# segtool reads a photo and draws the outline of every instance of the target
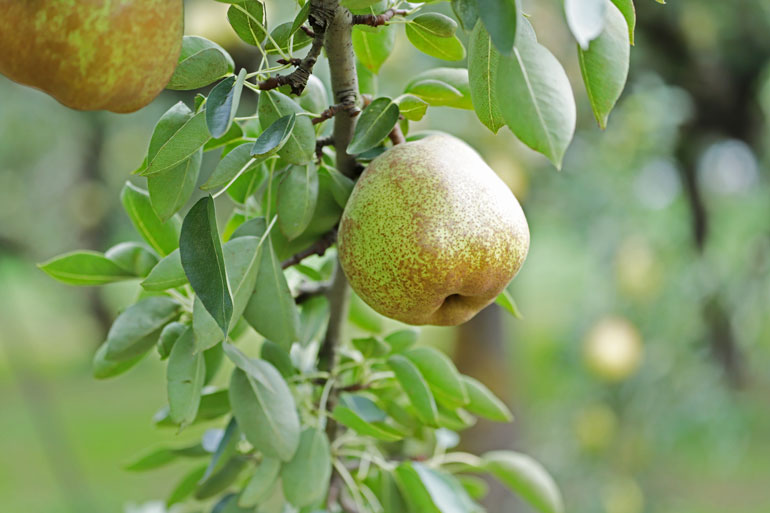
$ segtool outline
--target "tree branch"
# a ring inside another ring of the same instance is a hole
[[[405,143],[406,141],[405,137],[399,123],[396,124],[389,134],[388,136],[394,146],[396,145]]]
[[[325,234],[311,246],[287,259],[282,262],[282,269],[285,269],[299,263],[304,259],[310,256],[315,255],[323,256],[328,248],[332,246],[336,240],[337,232],[335,228]]]
[[[342,104],[340,103],[329,107],[320,114],[320,116],[312,118],[312,123],[317,124],[332,118],[339,112],[347,112],[352,117],[357,116],[360,112],[355,103],[351,104]]]
[[[391,8],[378,15],[369,14],[357,15],[353,15],[352,22],[355,25],[367,25],[373,27],[384,25],[396,15],[404,16],[408,14],[408,10],[398,10]]]

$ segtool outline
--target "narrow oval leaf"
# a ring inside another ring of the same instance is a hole
[[[127,181],[121,192],[121,201],[135,228],[150,246],[163,257],[178,248],[181,223],[180,218],[173,216],[164,222],[159,218],[152,207],[148,193]]]
[[[564,0],[565,13],[568,25],[573,35],[581,48],[587,49],[590,42],[602,33],[605,23],[605,16],[609,2],[606,0]]]
[[[297,369],[295,368],[290,355],[283,347],[269,340],[264,340],[260,349],[260,358],[270,363],[280,372],[283,377],[287,378],[297,374]]]
[[[203,483],[211,476],[220,471],[237,452],[238,445],[241,439],[241,433],[236,420],[233,416],[228,423],[217,444],[205,473],[201,479]]]
[[[203,190],[212,190],[226,185],[234,181],[237,177],[242,175],[251,169],[258,165],[259,161],[255,160],[250,153],[252,145],[251,143],[245,143],[238,146],[228,153],[222,159],[217,165],[214,171],[207,181],[200,188]]]
[[[225,134],[218,138],[211,138],[203,147],[203,151],[206,152],[223,147],[224,146],[235,144],[243,139],[243,130],[238,123],[233,123]]]
[[[482,458],[485,464],[485,468],[505,485],[524,499],[542,513],[564,513],[564,508],[561,494],[553,479],[541,464],[527,455],[511,451],[495,451],[484,454]]]
[[[412,94],[405,94],[398,97],[395,101],[399,108],[400,114],[404,116],[407,120],[418,121],[422,119],[427,111],[428,103],[420,98]]]
[[[587,93],[594,115],[602,129],[606,128],[607,121],[610,113],[620,96],[624,88],[628,74],[630,61],[630,44],[628,38],[627,24],[620,10],[613,4],[607,3],[606,21],[603,32],[591,42],[587,49],[578,48],[578,54],[580,67]]]
[[[251,156],[266,157],[278,152],[287,142],[294,128],[296,120],[296,114],[292,113],[278,119],[269,126],[256,140],[250,151]]]
[[[533,31],[527,24],[527,29],[521,27],[513,55],[501,58],[496,84],[500,108],[507,125],[520,140],[530,147],[546,156],[556,167],[560,168],[563,157],[574,133],[576,118],[576,110],[572,90],[566,74],[558,60],[544,47],[538,43]],[[529,23],[525,20],[521,20],[522,25]]]
[[[243,314],[247,322],[258,332],[266,338],[282,345],[287,349],[297,339],[299,318],[295,302],[290,290],[279,261],[273,249],[272,241],[268,238],[261,250],[261,255],[255,290],[248,302]]]
[[[472,31],[469,41],[469,48],[468,69],[471,98],[475,112],[482,123],[495,134],[505,123],[498,102],[496,82],[500,58],[500,54],[491,41],[490,37],[483,24],[478,23]]]
[[[512,293],[507,286],[500,295],[496,298],[495,302],[512,315],[515,319],[522,319],[523,317],[518,308],[515,302]]]
[[[151,205],[161,221],[167,220],[184,206],[193,194],[199,175],[202,159],[202,149],[198,149],[192,156],[176,166],[161,172],[147,176]]]
[[[225,490],[239,479],[240,475],[247,465],[248,461],[242,456],[234,456],[225,463],[222,468],[212,475],[198,483],[197,488],[194,495],[196,499],[201,500],[208,499],[217,495]]]
[[[233,310],[233,305],[217,226],[213,198],[207,196],[198,201],[190,210],[184,219],[180,239],[180,258],[187,277],[193,289],[207,310],[216,321],[223,333],[227,333]]]
[[[499,52],[504,55],[511,55],[515,43],[519,20],[517,0],[476,0],[478,5],[478,13],[488,33],[490,34],[492,42]]]
[[[251,362],[261,375],[262,379],[258,381],[240,369],[235,369],[232,376],[229,392],[231,405],[238,424],[249,442],[266,456],[278,458],[288,462],[294,455],[300,442],[299,420],[293,397],[286,383],[278,371],[269,364],[258,359]],[[271,386],[266,386],[263,382],[267,382]]]
[[[461,68],[445,68],[441,67],[430,69],[420,73],[411,80],[407,86],[405,92],[413,94],[435,106],[446,106],[472,110],[473,106],[471,97],[468,70]]]
[[[453,12],[465,31],[472,31],[479,17],[478,8],[476,0],[451,0],[451,5]]]
[[[461,41],[454,35],[448,37],[442,36],[436,36],[433,32],[428,30],[423,26],[410,22],[405,25],[405,29],[407,37],[414,47],[426,54],[439,59],[450,61],[458,61],[464,59],[466,55],[465,49]]]
[[[107,346],[105,357],[110,360],[128,360],[144,353],[156,343],[163,326],[172,320],[178,314],[179,304],[171,298],[160,296],[152,296],[144,299],[126,309],[116,319],[109,330],[106,342]]]
[[[347,149],[348,153],[353,154],[358,154],[373,148],[385,139],[398,121],[399,113],[399,106],[388,97],[381,97],[376,99],[364,109],[359,118],[354,131],[353,137]]]
[[[141,283],[142,287],[146,290],[151,291],[161,291],[181,286],[187,283],[187,279],[182,266],[178,248],[177,248],[158,262],[155,266]]]
[[[397,441],[403,439],[404,435],[396,429],[388,425],[381,422],[368,422],[362,418],[354,411],[350,408],[339,405],[334,408],[332,416],[339,423],[351,429],[362,436],[368,436],[378,440],[390,442]]]
[[[311,44],[312,38],[303,31],[292,31],[293,27],[293,22],[285,22],[275,27],[271,33],[272,40],[266,42],[265,50],[269,54],[279,53],[279,49],[285,53],[295,52]],[[273,44],[273,40],[277,45]]]
[[[207,455],[206,451],[202,448],[200,444],[196,444],[192,446],[175,448],[171,447],[162,447],[151,450],[142,454],[123,467],[129,471],[138,472],[160,468],[180,458],[199,457]]]
[[[461,376],[463,381],[470,401],[465,405],[465,409],[473,413],[494,421],[503,422],[509,422],[514,418],[507,406],[499,399],[485,386],[475,379],[468,376]]]
[[[329,441],[324,431],[317,428],[306,428],[301,435],[299,445],[292,459],[283,464],[281,474],[284,494],[288,502],[298,507],[310,506],[325,496],[328,489],[332,470],[332,464]]]
[[[233,87],[236,81],[236,76],[228,76],[211,89],[205,105],[206,121],[208,129],[212,137],[220,137],[224,135],[229,127],[234,92]]]
[[[419,332],[415,329],[408,329],[399,330],[391,333],[386,336],[384,340],[390,348],[390,351],[394,353],[400,353],[405,351],[414,345],[418,341]]]
[[[460,374],[449,357],[435,348],[429,347],[417,347],[405,352],[404,356],[416,365],[422,375],[428,383],[437,400],[451,407],[462,407],[470,401]]]
[[[281,230],[288,239],[292,240],[304,232],[312,219],[318,196],[318,175],[315,166],[312,162],[302,166],[291,166],[286,175],[281,181],[278,189],[277,206],[278,223]]]
[[[295,121],[295,125],[288,140],[277,154],[288,162],[294,164],[305,164],[313,159],[315,152],[315,130],[309,116],[298,116]],[[261,92],[258,102],[258,109],[259,121],[262,129],[266,130],[279,119],[288,115],[301,113],[303,109],[292,99],[274,90]]]
[[[412,19],[409,23],[414,28],[418,27],[425,32],[440,38],[448,38],[453,36],[457,30],[457,23],[447,16],[436,12],[420,13]]]
[[[38,264],[39,268],[58,281],[72,285],[101,285],[134,278],[137,277],[100,253],[91,251],[76,251],[61,255],[42,263]]]
[[[174,344],[170,354],[167,369],[167,389],[171,420],[182,427],[192,424],[196,417],[200,401],[201,392],[205,376],[205,366],[203,352],[196,352],[194,334],[192,328],[188,328]]]
[[[472,501],[465,490],[456,478],[450,474],[430,468],[417,462],[407,462],[401,464],[396,470],[396,475],[403,488],[407,493],[407,499],[422,512],[459,513],[476,513],[480,512],[480,506]]]
[[[193,306],[193,317],[192,324],[195,335],[196,347],[198,351],[204,351],[216,345],[224,339],[224,333],[212,315],[207,310],[198,296],[195,296]]]
[[[189,325],[179,322],[171,322],[164,327],[160,334],[157,346],[158,351],[162,359],[168,358],[175,343],[189,329]]]
[[[259,0],[254,0],[249,2],[241,2],[231,5],[227,13],[228,20],[236,33],[242,40],[248,44],[259,47],[267,35],[265,29],[267,23],[264,6]]]
[[[238,497],[238,505],[244,508],[255,507],[266,500],[276,483],[281,469],[281,460],[269,457],[264,457]]]
[[[124,373],[136,365],[146,354],[146,352],[125,360],[109,360],[106,355],[108,346],[104,342],[98,349],[95,354],[92,363],[92,375],[97,379],[105,379],[117,376]]]
[[[354,27],[352,33],[353,48],[358,59],[365,68],[375,74],[379,73],[380,68],[387,58],[392,52],[395,45],[396,34],[394,25],[385,25],[373,30],[369,27],[359,26]]]
[[[181,52],[177,66],[166,88],[174,90],[189,90],[201,88],[232,72],[234,68],[233,60],[224,48],[211,41],[199,36],[184,36]]]
[[[621,11],[628,25],[629,37],[629,41],[631,45],[634,45],[634,36],[636,21],[636,14],[633,0],[612,0],[613,4]]]
[[[168,170],[181,164],[199,150],[211,138],[206,125],[205,111],[201,111],[189,118],[166,139],[159,140],[154,132],[148,154],[147,167],[138,171],[140,175],[146,176]]]
[[[206,469],[206,464],[193,469],[184,476],[174,488],[166,501],[166,505],[169,509],[173,505],[181,502],[192,494]]]
[[[324,175],[328,175],[331,186],[331,191],[334,199],[341,208],[344,208],[355,184],[351,179],[341,173],[335,168],[327,166],[322,166],[319,170],[319,178]]]
[[[409,360],[403,356],[399,355],[393,355],[387,361],[388,365],[395,374],[397,381],[399,382],[414,408],[417,416],[422,422],[430,426],[438,426],[438,412],[435,400],[426,381],[416,366]]]
[[[143,244],[130,241],[117,244],[106,251],[104,256],[112,261],[125,270],[137,276],[143,277],[148,275],[150,271],[158,262],[158,255]]]

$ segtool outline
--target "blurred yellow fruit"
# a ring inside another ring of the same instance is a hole
[[[580,411],[575,419],[574,427],[576,436],[579,443],[582,448],[588,451],[600,451],[606,448],[612,441],[616,433],[617,427],[617,419],[615,414],[611,408],[603,403],[597,403],[588,406]]]
[[[606,485],[602,491],[602,501],[605,513],[642,513],[644,508],[644,495],[638,483],[632,477],[618,477],[613,479]]]
[[[635,327],[627,320],[617,317],[607,317],[597,322],[587,335],[584,345],[584,360],[589,370],[602,379],[613,382],[619,382],[631,376],[638,368],[642,361],[643,349],[640,335]]]

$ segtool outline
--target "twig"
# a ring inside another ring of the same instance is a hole
[[[326,31],[334,16],[336,9],[329,9],[321,1],[313,1],[308,18],[312,28],[313,40],[310,49],[304,58],[297,63],[293,58],[286,62],[297,66],[294,71],[286,75],[279,75],[266,79],[258,84],[259,90],[269,90],[285,85],[289,85],[293,94],[298,95],[302,93],[306,86],[310,75],[323,49]]]
[[[289,65],[298,66],[302,63],[302,59],[296,58],[286,59],[280,58],[275,61],[279,64],[285,65]]]
[[[332,136],[327,137],[323,137],[316,140],[315,153],[318,162],[320,163],[323,155],[323,148],[327,146],[334,146],[334,140]]]
[[[337,232],[335,228],[325,234],[311,246],[287,259],[282,262],[282,269],[285,269],[299,263],[304,259],[312,255],[323,255],[330,246],[333,245],[336,240]]]
[[[390,8],[383,13],[378,15],[369,14],[355,15],[354,14],[352,23],[355,25],[367,25],[373,27],[384,25],[396,15],[404,16],[408,14],[408,10],[399,10],[392,8]]]
[[[297,295],[294,299],[296,304],[300,304],[314,297],[327,293],[331,287],[329,283],[315,283],[311,285],[308,284],[300,288]]]
[[[394,146],[400,144],[402,144],[406,142],[404,135],[402,131],[399,123],[396,124],[389,134],[388,136]]]
[[[347,112],[352,117],[357,116],[361,111],[353,104],[344,104],[340,103],[329,107],[325,110],[317,117],[312,118],[312,123],[317,124],[332,118],[339,112]]]
[[[313,38],[315,38],[315,33],[310,27],[303,25],[300,28],[302,31],[310,37]]]

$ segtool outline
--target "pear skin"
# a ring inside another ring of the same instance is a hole
[[[525,260],[529,246],[529,230],[525,216],[517,200],[506,185],[470,146],[457,138],[447,135],[433,135],[420,140],[395,146],[372,161],[357,182],[344,210],[339,229],[338,248],[341,265],[354,291],[370,306],[382,315],[410,324],[457,325],[467,321],[496,298],[517,273]]]
[[[173,73],[181,50],[183,30],[183,1],[178,0],[0,0],[0,73],[19,83],[37,88],[49,94],[68,107],[81,110],[106,110],[122,113],[136,111],[151,102],[165,86]]]

